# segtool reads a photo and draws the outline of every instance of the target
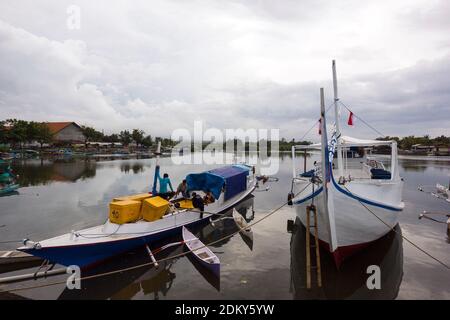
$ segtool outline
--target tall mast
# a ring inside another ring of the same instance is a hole
[[[330,251],[332,252],[336,250],[337,246],[336,230],[335,223],[334,208],[334,204],[333,189],[331,185],[332,166],[331,165],[332,159],[329,158],[329,152],[327,134],[327,130],[325,110],[324,93],[323,88],[320,88],[321,120],[321,144],[322,166],[322,180],[323,194],[324,216],[327,221],[327,226],[330,238],[329,239]]]
[[[334,95],[334,105],[335,115],[336,133],[336,137],[340,137],[341,132],[340,131],[340,127],[338,101],[339,101],[338,94],[337,82],[336,69],[336,64],[334,59],[332,62],[333,81]],[[338,167],[338,171],[339,177],[345,176],[344,175],[343,161],[342,154],[342,149],[340,143],[340,138],[338,138],[337,141],[337,147]]]

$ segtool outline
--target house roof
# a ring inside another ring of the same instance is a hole
[[[68,126],[72,124],[78,127],[80,127],[74,122],[46,122],[45,124],[48,126],[52,134],[55,134]]]

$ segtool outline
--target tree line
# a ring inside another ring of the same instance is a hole
[[[425,146],[450,146],[450,138],[443,135],[433,138],[428,135],[420,136],[417,137],[413,135],[412,136],[400,137],[393,137],[389,136],[376,138],[376,140],[393,140],[397,141],[398,147],[403,150],[410,150],[413,145],[419,144]]]
[[[0,144],[10,144],[22,148],[25,143],[39,142],[41,149],[44,144],[49,144],[53,142],[53,135],[50,129],[46,123],[14,119],[0,120]],[[157,137],[154,140],[151,135],[146,135],[144,131],[139,129],[125,130],[115,133],[109,135],[99,131],[92,127],[86,126],[80,126],[85,138],[84,143],[93,142],[122,143],[122,145],[127,146],[134,141],[138,147],[151,147],[158,139],[163,147],[172,146],[176,143],[171,140],[172,139]]]
[[[44,123],[37,122],[31,121],[30,122],[22,120],[12,119],[7,119],[9,120],[0,121],[0,143],[8,143],[22,147],[24,143],[30,143],[36,141],[41,145],[41,149],[43,144],[51,142],[53,137],[51,132],[48,126]]]
[[[139,129],[133,129],[132,131],[126,130],[121,131],[117,134],[115,133],[108,135],[95,129],[91,127],[85,126],[81,126],[82,131],[85,137],[85,142],[96,142],[121,143],[125,146],[128,146],[130,143],[135,142],[137,146],[149,147],[153,145],[154,141],[151,135],[146,135],[144,131]],[[165,139],[161,139],[162,145],[166,145],[170,144],[170,139],[163,138]],[[158,140],[159,138],[155,139]]]

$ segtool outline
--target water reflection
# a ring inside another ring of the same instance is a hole
[[[392,231],[385,236],[374,243],[364,251],[354,256],[343,264],[339,270],[337,270],[331,256],[327,253],[321,250],[322,281],[323,285],[322,289],[316,288],[309,290],[306,289],[306,264],[305,266],[306,230],[297,217],[291,240],[291,288],[294,299],[395,299],[398,294],[403,275],[403,248],[402,243],[401,230],[399,225],[395,227],[396,232]],[[366,285],[366,281],[370,275],[366,272],[369,265],[376,265],[380,267],[381,273],[381,289],[369,290]]]
[[[70,290],[66,288],[61,294],[58,299],[131,299],[139,293],[146,295],[150,295],[154,299],[159,299],[161,294],[166,296],[171,287],[176,276],[170,269],[177,260],[176,258],[160,262],[159,267],[149,266],[145,266],[131,270],[81,281],[81,290]],[[98,267],[82,272],[82,277],[88,277],[94,275],[132,267],[148,263],[151,261],[144,247],[126,253],[106,262]],[[160,260],[179,254],[183,252],[183,246],[170,248],[156,257]]]
[[[125,162],[120,164],[120,171],[128,174],[132,169],[133,174],[136,174],[141,173],[145,171],[144,165],[143,164],[138,162],[134,163]]]
[[[53,160],[37,159],[30,159],[23,161],[13,161],[12,168],[15,173],[19,175],[18,180],[21,187],[44,185],[50,184],[52,182],[75,182],[80,179],[89,179],[95,177],[96,173],[96,163],[89,161],[79,160],[72,158],[65,159],[57,159]]]
[[[232,237],[229,237],[231,234],[236,233],[239,229],[234,220],[232,216],[232,210],[225,213],[223,218],[217,220],[201,229],[199,233],[195,234],[205,243],[209,243],[217,241],[219,239],[224,239],[210,245],[213,247],[221,247],[230,241]],[[254,196],[249,196],[248,198],[234,207],[238,212],[240,214],[249,222],[254,218]],[[243,239],[245,244],[252,250],[253,246],[253,239],[240,235]]]

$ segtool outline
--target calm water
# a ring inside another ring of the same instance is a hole
[[[328,254],[322,253],[324,289],[309,291],[305,290],[304,229],[299,224],[292,235],[286,231],[287,219],[295,219],[294,209],[287,207],[253,227],[253,242],[238,234],[213,246],[213,250],[221,260],[221,279],[214,279],[186,256],[162,263],[159,269],[147,267],[83,282],[83,290],[69,290],[62,284],[44,288],[0,294],[0,298],[67,299],[87,298],[104,299],[306,299],[314,298],[373,299],[450,299],[450,272],[401,239],[402,234],[450,265],[449,240],[446,233],[446,225],[423,219],[418,221],[418,214],[424,210],[450,212],[450,204],[417,190],[418,185],[448,184],[450,170],[450,161],[401,160],[401,175],[405,178],[404,197],[406,207],[401,215],[398,233],[391,232],[364,252],[345,262],[338,272],[334,267]],[[25,238],[40,240],[67,232],[103,223],[107,217],[109,200],[117,196],[149,191],[155,163],[155,159],[105,161],[101,162],[67,159],[55,161],[29,160],[13,164],[20,177],[21,188],[18,193],[0,198],[0,242]],[[280,157],[279,181],[269,183],[270,191],[259,192],[239,205],[238,210],[250,221],[259,219],[286,200],[290,186],[292,159],[288,155]],[[148,262],[149,258],[142,248],[111,260],[90,272],[105,272]],[[194,230],[206,243],[237,231],[233,220],[223,220],[216,225]],[[169,173],[175,186],[188,172],[200,171],[210,166],[174,165],[169,158],[160,159],[163,172]],[[367,267],[375,263],[381,267],[381,290],[366,289]],[[65,280],[65,275],[0,287],[1,290]],[[177,247],[164,253],[159,259],[181,253],[183,248]],[[13,249],[19,245],[14,243],[0,243],[0,250]],[[16,274],[3,272],[0,276]],[[34,272],[35,268],[20,271]]]

